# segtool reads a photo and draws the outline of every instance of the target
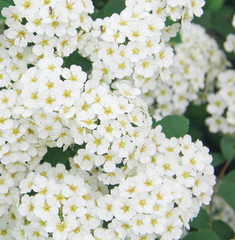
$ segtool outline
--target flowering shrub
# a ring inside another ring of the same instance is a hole
[[[233,96],[233,70],[227,69],[231,64],[215,42],[202,27],[191,23],[194,16],[201,17],[205,0],[158,1],[136,0],[112,1],[99,11],[94,6],[95,1],[85,0],[14,0],[12,4],[1,1],[3,28],[0,38],[0,183],[0,239],[53,239],[57,240],[88,239],[157,239],[165,240],[180,239],[184,228],[196,227],[193,218],[197,217],[203,204],[208,206],[213,198],[213,186],[217,187],[213,164],[216,158],[223,162],[222,156],[209,154],[209,149],[199,140],[194,141],[188,133],[188,120],[181,116],[166,116],[170,114],[183,114],[191,101],[197,104],[208,102],[207,110],[211,114],[220,114],[226,123],[226,128],[212,116],[206,120],[211,132],[220,132],[234,134],[234,107],[228,103]],[[233,140],[230,136],[221,139],[221,149],[227,162],[220,176],[219,181],[234,157]],[[229,35],[224,47],[230,52],[232,44]],[[220,184],[219,191],[222,195],[227,189]],[[204,232],[205,236],[218,236],[213,232]],[[176,43],[174,39],[181,34],[181,43]],[[190,234],[185,238],[192,239]]]

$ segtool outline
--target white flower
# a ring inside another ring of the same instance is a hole
[[[188,0],[189,10],[188,8],[189,14],[190,15],[192,15],[193,14],[197,16],[198,17],[200,17],[203,13],[202,7],[205,5],[205,1],[203,0],[190,0],[189,2]]]
[[[143,42],[132,42],[130,41],[127,45],[126,52],[125,50],[126,56],[126,57],[130,59],[131,62],[137,62],[142,59],[144,59],[147,55],[147,51],[145,50],[145,46]]]
[[[20,123],[15,122],[12,127],[12,129],[6,130],[6,134],[5,137],[8,142],[11,143],[15,142],[16,140],[23,136],[23,135],[26,131],[26,129],[24,125],[22,124],[18,124]]]
[[[140,61],[138,61],[138,62],[135,66],[135,72],[140,75],[144,76],[146,78],[152,77],[157,70],[157,63],[155,62],[153,57],[151,56],[149,57],[148,57]]]
[[[117,152],[120,158],[121,157],[126,157],[131,153],[132,153],[134,149],[134,145],[131,141],[131,138],[128,136],[123,136],[123,137],[116,139],[118,138],[114,138],[112,147],[111,148],[112,150]]]
[[[55,48],[58,40],[56,37],[49,37],[46,35],[36,35],[34,38],[34,44],[35,44],[32,49],[33,53],[38,56],[43,55],[43,54],[46,55],[52,54],[54,51],[54,46]]]
[[[182,228],[182,221],[177,217],[173,217],[170,222],[168,222],[166,227],[167,229],[165,233],[164,232],[161,238],[163,239],[161,240],[175,239],[179,239],[182,233],[181,226]]]
[[[65,57],[63,56],[68,56],[73,52],[76,50],[77,46],[77,40],[76,36],[72,37],[69,35],[64,35],[58,40],[57,45],[57,54],[60,56]]]
[[[55,197],[49,196],[44,196],[41,194],[37,194],[32,201],[33,201],[33,204],[35,207],[33,211],[34,214],[39,218],[44,221],[48,221],[50,218],[50,217],[58,215],[59,211],[60,204],[58,202]]]
[[[35,32],[40,35],[42,35],[44,32],[45,24],[43,24],[41,17],[37,14],[36,13],[33,15],[28,17],[27,20],[28,22],[26,24],[26,28],[30,33],[34,33]]]
[[[29,221],[35,217],[34,213],[33,212],[35,208],[35,206],[33,202],[34,201],[34,197],[32,196],[24,195],[21,200],[21,203],[18,209],[20,215],[23,216],[27,216],[27,218]]]
[[[97,133],[98,133],[105,138],[110,142],[113,141],[114,136],[115,137],[120,138],[121,136],[120,123],[118,121],[112,120],[114,121],[108,120],[103,120],[105,121],[101,121],[101,123],[98,127],[97,129]]]
[[[87,209],[85,207],[85,203],[84,199],[80,196],[73,195],[75,196],[71,198],[70,198],[66,201],[64,201],[63,206],[63,214],[66,215],[73,216],[74,218],[79,217],[79,218],[84,216],[87,212]]]
[[[27,176],[27,177],[22,180],[19,185],[21,194],[24,193],[31,192],[32,188],[33,188],[34,182],[33,180],[35,175],[33,172],[30,172]]]
[[[14,39],[14,45],[21,47],[26,47],[29,41],[30,42],[31,42],[33,38],[33,34],[28,32],[24,25],[22,25],[17,22],[12,26],[6,30],[5,31],[4,33],[6,37],[10,39]]]
[[[5,173],[5,174],[0,176],[0,192],[1,194],[5,194],[7,193],[9,188],[13,186],[13,180],[10,176],[10,175]]]
[[[137,234],[143,234],[150,233],[151,231],[150,220],[151,220],[150,216],[142,214],[136,214],[131,220],[131,225],[134,233]]]
[[[43,70],[43,74],[46,76],[52,77],[58,76],[62,73],[62,69],[61,66],[63,63],[63,59],[59,57],[50,56],[46,56],[38,62],[38,67]]]
[[[100,225],[101,221],[97,216],[96,214],[97,208],[98,207],[93,206],[92,208],[88,208],[87,211],[87,212],[81,219],[82,225],[83,223],[84,227],[86,227],[90,229],[95,229]]]
[[[148,214],[153,213],[153,209],[154,203],[153,198],[147,193],[143,191],[144,192],[139,192],[139,194],[132,198],[132,203],[137,212],[142,214],[143,213],[147,215]]]
[[[49,223],[46,229],[48,232],[52,232],[53,234],[53,238],[55,239],[62,240],[66,240],[68,236],[69,231],[74,230],[76,227],[76,222],[75,218],[74,218],[70,216],[65,216],[62,222],[58,216],[56,217],[52,216],[50,220],[49,218]]]
[[[40,2],[40,1],[35,2],[30,0],[15,0],[14,2],[16,7],[22,14],[24,16],[27,18],[27,17],[35,15],[38,10],[38,9]]]
[[[169,47],[165,47],[164,44],[161,44],[159,49],[158,53],[155,54],[156,60],[157,63],[159,67],[170,67],[168,66],[172,65],[173,61],[173,49]]]
[[[97,211],[97,216],[101,219],[107,221],[108,221],[112,220],[113,216],[112,210],[113,204],[113,200],[114,200],[112,196],[107,194],[102,197],[100,197],[97,201],[98,208]]]
[[[81,168],[81,169],[89,171],[92,169],[95,156],[92,152],[91,154],[88,150],[83,149],[79,149],[76,156],[74,158],[74,163],[78,164]]]
[[[136,211],[131,204],[131,202],[128,198],[124,197],[116,197],[113,202],[113,208],[112,206],[113,211],[113,215],[114,215],[116,219],[126,222],[131,220],[132,218],[136,213]]]

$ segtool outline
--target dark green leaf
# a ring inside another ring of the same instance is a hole
[[[212,25],[212,13],[209,11],[204,11],[203,15],[199,18],[194,18],[193,21],[194,23],[199,24],[205,28],[208,29],[210,29]]]
[[[204,134],[203,130],[196,126],[193,126],[191,122],[191,119],[189,119],[190,121],[190,127],[188,133],[192,138],[193,141],[196,141],[198,139],[202,140],[204,135]]]
[[[219,184],[218,189],[218,194],[232,207],[235,211],[235,184],[234,182],[230,182],[225,180],[222,180]]]
[[[108,0],[92,0],[93,4],[96,10],[97,9],[101,9],[106,3],[107,5]]]
[[[1,13],[2,9],[5,7],[9,7],[10,5],[14,5],[14,4],[13,0],[0,0],[0,13]],[[0,14],[0,19],[1,20],[5,19],[6,18],[2,16],[2,14]]]
[[[204,9],[207,10],[213,10],[217,11],[223,6],[224,2],[224,0],[206,0],[206,3]]]
[[[208,229],[209,227],[209,216],[206,210],[201,208],[201,209],[197,217],[193,219],[193,220],[190,224],[191,228],[200,229]]]
[[[220,10],[220,11],[212,13],[212,26],[211,24],[212,29],[213,29],[223,36],[225,36],[230,33],[234,31],[232,24],[232,19],[234,11],[234,8],[228,7],[222,7]]]
[[[58,147],[54,148],[48,148],[48,152],[46,154],[43,158],[43,161],[51,163],[52,166],[56,166],[58,164],[56,163],[61,163],[65,165],[67,163],[70,156],[70,150],[63,151],[63,149],[61,148],[57,148]]]
[[[191,104],[190,104],[187,109],[185,116],[190,119],[190,124],[192,123],[199,128],[200,126],[204,126],[205,124],[205,118],[209,117],[206,109],[206,105],[204,104],[202,104],[199,106]]]
[[[234,233],[230,226],[224,222],[219,220],[214,220],[212,223],[212,227],[213,229],[216,233],[221,239],[222,240],[229,240],[233,238],[234,234]]]
[[[168,138],[175,137],[182,137],[188,132],[189,126],[189,120],[183,116],[174,115],[170,115],[157,122],[153,122],[153,127],[154,129],[157,125],[161,125],[163,129],[163,131]]]
[[[226,175],[223,179],[225,181],[230,182],[235,184],[235,170],[232,171],[227,174]]]
[[[99,11],[92,14],[91,16],[93,19],[94,20],[98,18],[100,18],[102,19],[108,16],[108,17],[112,15],[114,13],[118,13],[118,14],[123,10],[125,9],[125,0],[112,0],[108,2],[109,3]]]
[[[222,153],[223,157],[228,161],[231,162],[233,160],[235,152],[234,146],[233,139],[229,137],[223,137],[220,142],[220,146]]]
[[[83,71],[88,72],[91,70],[92,66],[92,64],[90,60],[81,56],[82,55],[79,55],[77,51],[74,51],[69,57],[65,58],[64,59],[64,67],[70,68],[69,67],[73,64],[74,64],[78,66],[81,66]]]
[[[225,162],[225,160],[221,154],[219,153],[211,153],[211,154],[213,158],[212,166],[213,165],[215,167],[220,165]]]
[[[208,230],[201,230],[197,232],[190,232],[187,236],[182,239],[184,240],[222,240],[222,239],[218,237],[218,236],[215,232]]]

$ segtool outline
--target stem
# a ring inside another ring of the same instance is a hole
[[[211,231],[212,229],[213,213],[212,214],[213,202],[215,195],[216,191],[218,187],[218,185],[224,176],[227,169],[230,164],[230,162],[226,162],[223,167],[219,174],[218,179],[217,177],[216,183],[214,187],[214,191],[211,198],[211,202],[209,208],[209,224]]]

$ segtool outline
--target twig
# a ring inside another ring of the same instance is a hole
[[[225,173],[227,169],[230,164],[231,163],[227,161],[224,165],[217,178],[216,183],[214,187],[214,191],[212,196],[211,201],[209,208],[209,226],[212,231],[213,212],[212,214],[213,202],[214,198],[218,185],[224,176]]]

